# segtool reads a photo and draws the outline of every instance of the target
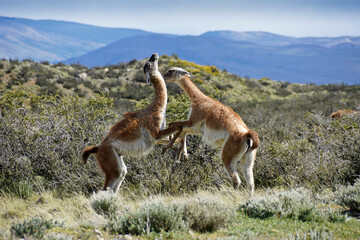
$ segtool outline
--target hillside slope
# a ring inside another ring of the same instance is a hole
[[[80,65],[74,65],[39,63],[30,61],[14,61],[0,60],[0,138],[6,141],[0,141],[1,186],[12,186],[17,192],[16,180],[33,179],[38,175],[46,178],[47,186],[53,187],[62,192],[92,192],[101,187],[102,177],[96,166],[95,161],[91,161],[84,167],[79,155],[86,146],[99,144],[111,125],[118,121],[123,113],[148,106],[154,97],[154,87],[146,85],[143,67],[146,60],[136,61],[103,67],[90,68]],[[261,142],[258,153],[254,175],[257,187],[282,186],[309,186],[315,189],[327,187],[332,188],[341,184],[353,183],[360,173],[360,134],[359,115],[338,120],[329,118],[331,113],[340,109],[360,110],[360,85],[333,85],[293,84],[267,79],[242,78],[212,66],[206,66],[164,55],[159,58],[159,66],[161,74],[174,65],[191,72],[193,82],[207,95],[229,106],[240,115],[249,128],[254,130],[259,134]],[[125,188],[137,192],[175,193],[195,191],[206,188],[221,188],[230,183],[218,156],[219,151],[203,144],[200,137],[188,137],[189,160],[174,168],[175,151],[170,151],[164,155],[160,154],[162,148],[156,148],[153,153],[143,158],[126,158],[126,162],[129,166],[129,172],[125,182]],[[190,105],[187,95],[174,83],[167,83],[168,101],[166,112],[167,123],[187,118]],[[172,174],[171,184],[166,184]],[[154,177],[154,170],[159,174]]]
[[[40,94],[48,93],[64,95],[77,95],[83,97],[91,97],[98,93],[102,93],[114,98],[116,108],[122,111],[132,110],[136,103],[143,100],[145,96],[152,96],[154,90],[146,85],[142,67],[146,60],[134,60],[104,67],[96,67],[90,68],[78,64],[66,65],[61,63],[55,64],[34,62],[29,60],[21,62],[14,60],[0,60],[0,93],[6,89],[16,88],[20,85],[25,87],[34,86]],[[292,84],[287,82],[275,81],[265,77],[259,79],[239,76],[220,69],[214,66],[203,65],[183,60],[175,56],[161,55],[159,62],[159,69],[163,73],[172,66],[182,67],[191,73],[193,81],[205,92],[217,95],[223,102],[238,110],[245,104],[247,110],[252,104],[275,104],[301,101],[306,108],[301,111],[310,111],[321,107],[323,113],[328,114],[340,108],[353,108],[357,106],[360,92],[360,85],[334,85]],[[183,91],[175,84],[167,84],[170,98]],[[317,102],[317,106],[313,106],[313,102]]]

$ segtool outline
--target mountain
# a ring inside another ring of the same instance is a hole
[[[298,38],[280,35],[267,32],[257,31],[238,32],[234,31],[208,31],[200,36],[217,37],[237,41],[244,41],[267,46],[276,46],[299,45],[315,45],[325,47],[335,47],[342,44],[353,44],[357,45],[360,44],[360,37],[345,36],[335,37],[310,37]]]
[[[262,45],[275,46],[282,46],[289,45],[295,42],[297,38],[284,36],[266,32],[256,31],[241,32],[231,31],[209,31],[201,35],[201,36],[210,37],[215,37],[222,38],[235,41],[242,41],[249,42]]]
[[[95,26],[71,22],[48,20],[34,20],[18,18],[0,17],[0,57],[21,59],[30,58],[39,61],[45,60],[52,61],[59,61],[84,54],[88,52],[104,46],[107,44],[123,38],[139,35],[149,34],[149,32],[135,29],[99,27]]]
[[[142,59],[150,55],[154,52],[169,55],[176,53],[180,58],[195,62],[204,65],[213,65],[239,75],[244,76],[248,76],[257,78],[266,77],[277,80],[301,83],[339,83],[358,84],[360,80],[360,50],[359,45],[354,44],[348,45],[343,45],[339,44],[331,47],[325,47],[320,44],[275,44],[261,45],[253,42],[237,41],[232,40],[222,37],[212,37],[204,35],[198,36],[167,36],[159,34],[153,34],[126,38],[115,42],[79,57],[73,58],[64,62],[69,63],[80,63],[89,66],[100,66],[137,59]]]
[[[360,84],[360,37],[349,36],[335,37],[315,37],[297,38],[265,32],[256,32],[212,31],[196,36],[184,36],[164,34],[156,34],[137,29],[115,28],[108,28],[70,22],[49,20],[34,20],[18,18],[0,17],[0,57],[7,58],[23,59],[28,58],[38,61],[46,60],[52,62],[80,63],[89,66],[102,66],[115,63],[145,58],[155,52],[162,54],[170,55],[174,53],[183,59],[205,65],[214,65],[235,74],[257,78],[266,77],[277,80],[302,83],[335,83]]]

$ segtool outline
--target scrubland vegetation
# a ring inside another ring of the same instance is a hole
[[[180,66],[192,73],[192,79],[205,93],[233,108],[243,119],[248,127],[258,132],[261,140],[254,171],[256,189],[254,198],[248,199],[244,184],[239,191],[232,190],[230,180],[222,166],[217,149],[212,149],[205,145],[199,137],[191,136],[188,140],[189,159],[175,165],[175,150],[161,156],[161,147],[157,147],[147,156],[140,159],[125,157],[128,173],[118,195],[98,191],[101,187],[103,178],[93,158],[84,166],[80,158],[81,149],[91,144],[98,144],[110,126],[118,120],[124,112],[141,108],[151,101],[154,89],[146,85],[142,69],[144,61],[133,61],[110,66],[89,68],[79,65],[50,64],[46,62],[0,60],[0,213],[0,238],[69,239],[73,238],[90,239],[124,239],[128,238],[155,239],[187,239],[191,238],[234,239],[358,239],[360,235],[360,179],[360,114],[333,120],[328,115],[339,109],[360,109],[360,86],[336,85],[293,84],[274,81],[266,78],[256,79],[236,76],[212,66],[202,66],[179,59],[175,56],[162,56],[159,63],[160,71],[164,72],[171,66]],[[167,111],[167,122],[187,118],[189,99],[176,84],[168,84],[169,100]]]

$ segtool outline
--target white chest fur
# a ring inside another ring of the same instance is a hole
[[[166,104],[165,106],[160,112],[160,117],[161,121],[160,119],[160,123],[159,127],[161,131],[162,130],[165,128],[166,124]]]

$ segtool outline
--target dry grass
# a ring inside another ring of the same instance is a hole
[[[248,201],[249,197],[246,191],[235,191],[230,188],[225,188],[218,190],[206,191],[202,191],[192,194],[173,195],[167,194],[146,196],[142,195],[123,191],[116,195],[115,201],[117,201],[119,207],[114,216],[120,217],[127,213],[131,213],[151,202],[163,202],[167,206],[175,205],[180,206],[185,203],[205,203],[213,202],[222,205],[226,207],[235,214],[235,218],[226,227],[213,232],[207,232],[203,233],[192,230],[180,231],[174,231],[158,233],[153,232],[139,236],[142,239],[153,239],[161,236],[175,239],[204,238],[210,239],[234,236],[246,238],[246,231],[253,236],[248,239],[257,239],[258,236],[268,237],[270,239],[277,239],[286,235],[300,233],[306,233],[311,230],[319,230],[321,226],[325,224],[326,231],[333,232],[338,237],[343,238],[359,236],[359,231],[355,230],[359,224],[357,220],[352,220],[345,223],[336,223],[324,222],[317,225],[313,222],[310,223],[275,217],[266,219],[266,220],[248,217],[244,214],[237,210],[238,206]],[[1,194],[0,199],[0,240],[2,236],[10,236],[9,230],[12,223],[21,222],[35,217],[47,220],[57,221],[65,224],[60,228],[56,228],[46,232],[46,235],[61,235],[67,237],[66,239],[74,238],[87,239],[97,239],[100,235],[105,239],[112,239],[116,236],[109,230],[104,229],[112,218],[108,215],[96,212],[91,205],[92,200],[102,194],[96,194],[93,196],[87,196],[79,194],[64,198],[59,198],[57,193],[53,192],[44,192],[39,194],[32,194],[28,199],[23,199],[7,194]],[[280,193],[284,191],[283,189],[272,189],[260,190],[258,189],[252,199],[270,196],[275,193]],[[273,233],[269,229],[277,228],[280,223],[281,227],[278,233]],[[344,231],[336,232],[335,229],[347,226]],[[324,204],[330,207],[330,203]],[[322,192],[321,196],[326,197]]]
[[[7,194],[3,194],[0,198],[0,230],[6,230],[10,228],[12,222],[19,222],[32,217],[40,217],[46,219],[52,219],[64,222],[67,227],[77,227],[83,225],[96,226],[100,226],[104,224],[106,220],[101,214],[97,214],[90,204],[91,198],[82,194],[78,194],[68,198],[61,199],[57,197],[51,192],[46,192],[39,194],[34,194],[28,199],[23,199]],[[129,210],[137,208],[146,202],[154,200],[160,200],[166,203],[186,202],[192,199],[206,199],[222,203],[230,207],[234,207],[248,199],[247,192],[237,191],[230,189],[221,189],[223,190],[205,191],[201,191],[195,194],[186,194],[178,196],[168,195],[154,195],[147,197],[136,196],[131,194],[124,195],[118,194],[118,201],[126,204],[120,204],[121,210]]]
[[[52,192],[46,192],[39,195],[33,195],[27,200],[22,199],[9,195],[2,195],[0,198],[0,229],[5,230],[10,228],[12,222],[19,222],[32,217],[40,217],[46,219],[52,219],[57,220],[60,222],[65,222],[66,227],[76,227],[80,225],[102,225],[105,220],[103,216],[97,214],[92,208],[88,198],[81,194],[65,199],[56,198]]]

